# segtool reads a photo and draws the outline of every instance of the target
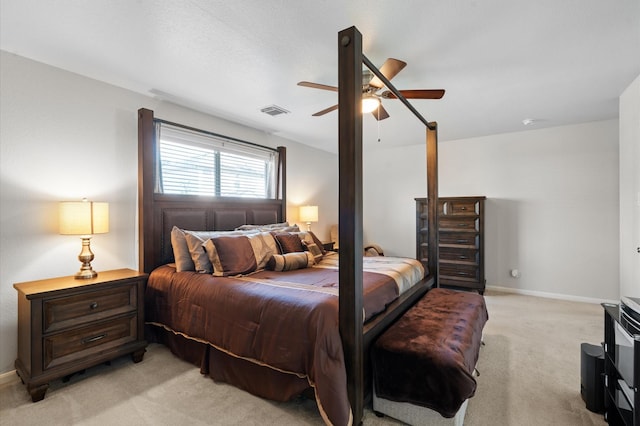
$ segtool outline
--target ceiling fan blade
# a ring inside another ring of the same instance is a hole
[[[314,116],[321,116],[330,112],[338,109],[338,104],[337,104],[330,107],[320,111],[313,114],[311,115]]]
[[[389,118],[389,115],[385,108],[384,108],[381,103],[376,110],[372,111],[372,115],[379,121],[384,119]]]
[[[310,82],[304,81],[303,81],[296,83],[300,86],[308,87],[313,88],[332,91],[336,92],[338,91],[338,87],[321,84]]]
[[[399,92],[407,99],[440,99],[445,95],[445,90],[441,89],[426,89],[422,90],[418,89],[419,90],[400,90]],[[390,91],[385,91],[379,95],[386,99],[396,99],[397,97]]]
[[[392,58],[388,58],[380,68],[381,73],[389,80],[390,80],[402,70],[407,64],[406,62],[402,61]],[[374,76],[370,81],[369,85],[377,88],[382,88],[384,85],[382,81],[378,77]]]

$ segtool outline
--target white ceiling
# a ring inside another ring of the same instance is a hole
[[[443,100],[412,100],[412,104],[430,121],[438,121],[440,141],[614,118],[618,116],[618,96],[640,73],[640,0],[466,0],[446,1],[424,0],[269,0],[155,0],[0,0],[0,49],[126,88],[173,102],[333,152],[337,151],[337,111],[318,118],[310,115],[337,102],[337,93],[296,86],[302,80],[337,86],[338,31],[355,25],[363,35],[364,54],[379,67],[389,56],[409,62],[407,67],[391,81],[399,89],[447,89]],[[424,128],[398,100],[383,100],[391,117],[379,123],[368,114],[364,120],[365,143],[374,144],[380,134],[382,147],[423,143]],[[261,113],[259,109],[275,104],[292,112],[274,117]],[[523,119],[537,120],[525,128]]]

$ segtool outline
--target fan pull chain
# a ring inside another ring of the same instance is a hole
[[[379,118],[380,116],[380,108],[378,108],[377,114],[378,112],[377,129],[378,136],[377,140],[379,144],[381,142],[380,133],[380,122]]]

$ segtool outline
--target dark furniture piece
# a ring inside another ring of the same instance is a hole
[[[604,333],[605,337],[604,348],[605,357],[604,361],[605,379],[605,417],[609,424],[613,425],[634,426],[640,426],[640,329],[629,322],[621,320],[619,305],[607,304],[602,304],[604,311]]]
[[[483,328],[489,317],[484,298],[479,294],[448,289],[434,289],[429,292],[378,338],[372,350],[375,383],[374,410],[388,414],[403,421],[410,422],[410,418],[403,418],[402,411],[395,408],[393,402],[404,402],[433,410],[448,418],[456,416],[466,400],[474,395],[477,384],[473,375],[479,356]],[[455,424],[463,424],[464,409]]]
[[[604,352],[602,346],[583,343],[581,345],[581,395],[587,409],[593,412],[600,413],[604,412]]]
[[[96,278],[85,280],[77,280],[72,276],[13,284],[18,293],[18,356],[15,362],[16,371],[35,402],[43,399],[51,381],[126,354],[131,354],[134,362],[141,362],[147,343],[144,339],[144,289],[148,274],[126,269],[100,272]]]
[[[438,238],[438,264],[437,279],[439,287],[444,287],[467,290],[474,290],[483,295],[485,288],[484,249],[484,202],[487,197],[481,196],[475,197],[442,197],[438,199],[437,208]],[[416,198],[416,258],[426,264],[429,259],[429,208],[427,198]]]

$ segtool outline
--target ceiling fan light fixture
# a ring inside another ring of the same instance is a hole
[[[380,106],[381,102],[379,98],[375,96],[371,95],[365,95],[362,99],[362,113],[369,113],[374,111]]]

